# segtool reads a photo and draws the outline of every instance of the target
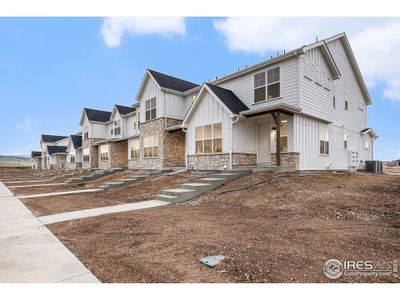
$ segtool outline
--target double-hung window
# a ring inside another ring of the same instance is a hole
[[[328,155],[329,153],[329,131],[328,127],[322,127],[321,125],[320,130],[320,154]]]
[[[136,160],[140,158],[140,141],[138,138],[137,140],[133,140],[131,144],[131,159]]]
[[[70,161],[71,163],[75,163],[75,156],[73,155],[70,156]]]
[[[121,120],[117,120],[113,122],[113,129],[111,130],[111,134],[115,136],[117,136],[121,134]]]
[[[255,74],[254,77],[254,102],[258,102],[266,100],[266,85],[265,72],[260,72],[262,73]]]
[[[145,103],[145,121],[149,121],[155,119],[156,117],[156,98],[151,98],[153,99],[146,100]]]
[[[269,100],[280,97],[280,67],[276,67],[265,72],[262,72],[254,75],[254,103],[266,100]]]
[[[89,150],[90,149],[86,148],[84,149],[83,150],[83,160],[84,162],[88,162],[90,161],[90,157]]]
[[[344,137],[343,142],[344,140],[344,146],[343,144],[345,150],[346,148],[347,150],[348,144],[347,135],[348,134],[344,133]]]
[[[143,141],[143,145],[144,157],[147,158],[154,158],[158,157],[158,153],[159,139],[158,135],[154,135],[152,136],[144,137]]]
[[[109,149],[109,145],[100,145],[100,160],[103,161],[108,161],[109,157],[108,158]]]
[[[222,153],[222,123],[217,123],[209,125],[197,127],[195,129],[195,140],[196,154],[203,154]]]

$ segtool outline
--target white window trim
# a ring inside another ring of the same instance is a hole
[[[140,158],[140,140],[138,139],[136,140],[132,140],[131,142],[130,155],[130,159],[135,160],[139,160]],[[135,156],[134,158],[132,155],[133,151],[137,151],[137,157]]]
[[[202,155],[219,154],[223,152],[223,146],[222,148],[223,142],[223,126],[222,122],[218,122],[216,123],[206,124],[204,125],[195,127],[195,151],[196,155]],[[221,151],[215,152],[214,149],[214,140],[216,140],[217,139],[221,139]],[[211,152],[204,153],[204,142],[210,140],[211,140]],[[208,126],[211,126],[211,138],[205,138],[204,135],[204,128]],[[220,124],[221,126],[221,136],[215,136],[215,133],[214,126]],[[202,128],[203,135],[201,139],[196,138],[196,129],[198,128]],[[197,153],[197,142],[202,142],[202,149],[201,153]]]
[[[157,98],[155,97],[152,98],[147,100],[145,100],[144,110],[145,108],[145,121],[147,122],[153,120],[157,118]],[[151,105],[152,100],[154,100],[155,105],[153,108]],[[152,117],[152,111],[155,110],[155,115],[153,119]],[[148,103],[149,101],[149,109],[146,109],[146,103]],[[148,111],[149,113],[149,118],[147,121],[146,117]]]
[[[271,68],[270,68],[262,72],[259,72],[253,75],[253,93],[254,94],[254,92],[256,89],[265,88],[265,99],[257,101],[255,101],[255,99],[254,95],[253,96],[253,104],[257,104],[265,101],[269,101],[281,98],[281,90],[279,86],[279,96],[268,99],[268,87],[275,84],[279,83],[280,85],[281,81],[281,70],[280,66],[276,66]],[[275,70],[273,69],[278,69],[279,71],[279,77],[278,81],[268,82],[268,71]],[[264,85],[261,85],[256,87],[255,84],[255,76],[261,74],[264,73],[265,78],[265,82]]]
[[[325,126],[320,126],[319,133],[319,141],[320,139],[319,147],[319,151],[320,155],[330,155],[329,134],[329,127]],[[321,142],[324,142],[322,152],[321,151]]]
[[[159,136],[157,135],[151,135],[153,136],[148,136],[143,138],[143,156],[145,159],[152,158],[158,158],[159,156]],[[152,154],[150,157],[149,155],[145,156],[146,150],[147,149],[152,149]],[[154,155],[154,148],[157,148],[157,155]]]

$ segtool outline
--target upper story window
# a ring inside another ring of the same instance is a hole
[[[75,156],[73,155],[70,156],[70,161],[71,163],[75,163]]]
[[[344,144],[343,145],[344,149],[347,149],[348,145],[347,135],[348,134],[344,133],[343,140]]]
[[[266,100],[270,100],[275,98],[280,97],[280,67],[275,68],[271,69],[266,72],[262,72],[254,75],[254,102],[258,102]]]
[[[145,103],[145,121],[149,121],[155,119],[156,117],[156,98],[151,98],[153,99],[146,100]]]
[[[329,153],[329,131],[328,127],[320,127],[320,154],[328,155]]]
[[[344,109],[347,110],[349,109],[349,104],[348,95],[346,92],[344,100]]]
[[[137,128],[139,131],[140,127],[140,114],[138,111],[137,116]]]
[[[121,134],[121,120],[117,120],[113,122],[113,128],[111,130],[111,135],[113,135],[117,136]]]
[[[195,140],[196,154],[203,154],[222,153],[222,123],[217,123],[209,125],[197,127],[195,129]]]
[[[133,116],[133,129],[136,130],[137,128],[137,120],[136,116],[137,115]]]
[[[89,137],[89,132],[84,132],[83,135],[83,139],[88,139]]]

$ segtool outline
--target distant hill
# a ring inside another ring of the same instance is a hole
[[[30,162],[31,160],[29,155],[21,155],[17,156],[9,155],[0,155],[0,162]]]
[[[31,165],[31,160],[29,155],[21,155],[17,156],[9,155],[0,155],[0,167],[16,168],[25,167],[30,167]]]

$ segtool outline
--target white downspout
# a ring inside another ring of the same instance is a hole
[[[188,165],[187,150],[187,130],[186,128],[182,128],[182,131],[185,132],[185,169],[188,170]]]

